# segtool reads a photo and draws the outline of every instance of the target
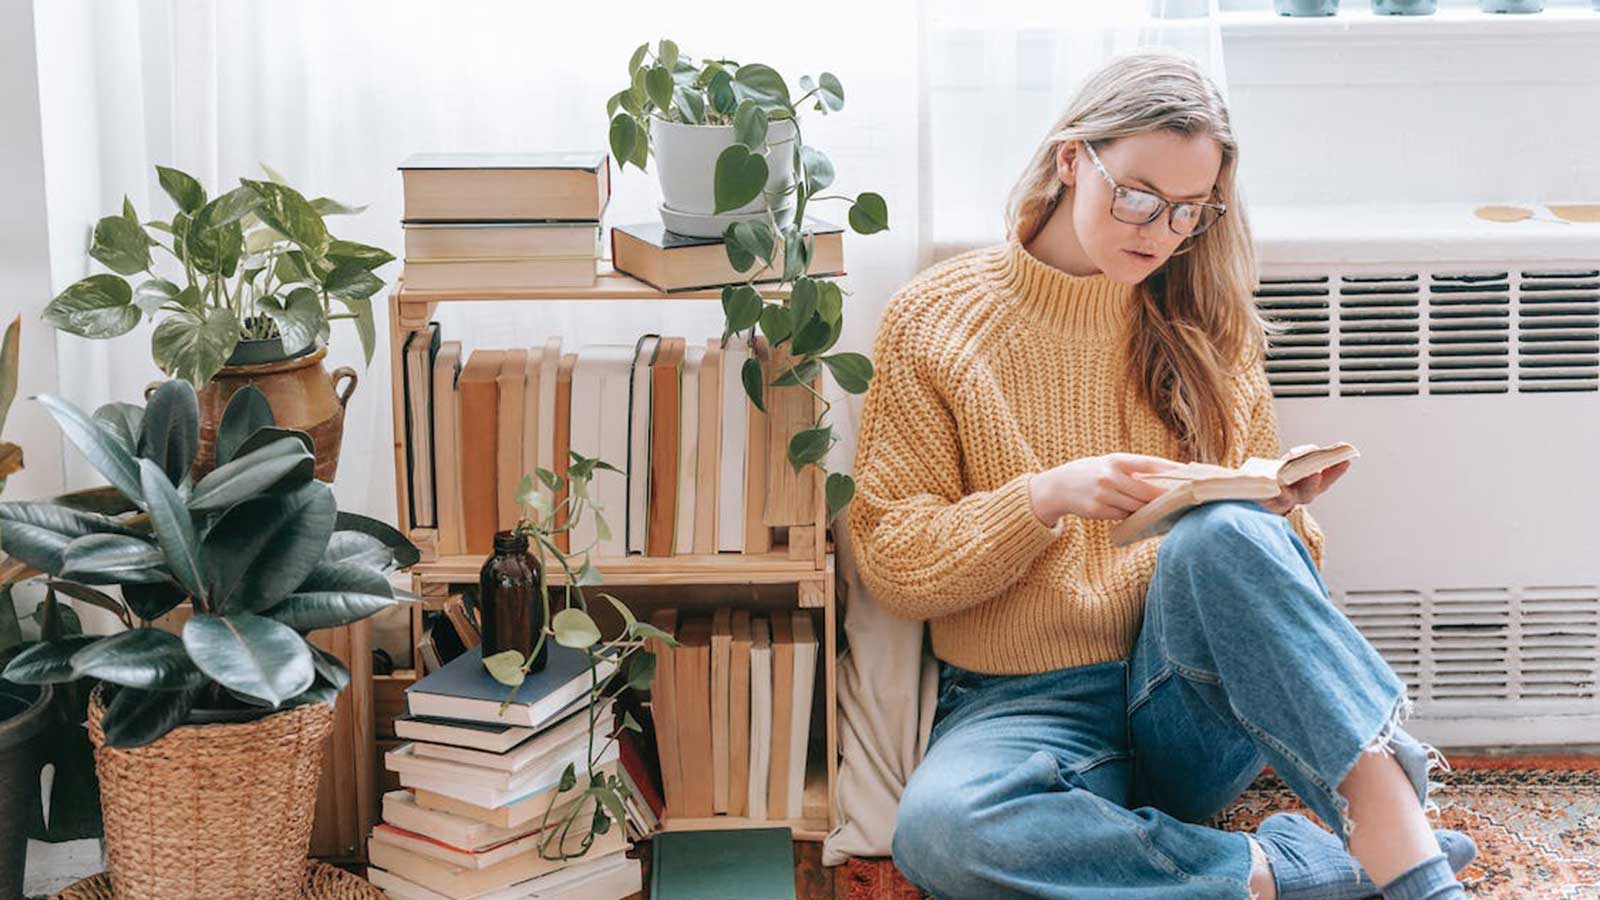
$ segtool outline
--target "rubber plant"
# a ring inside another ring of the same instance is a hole
[[[161,384],[146,406],[111,403],[89,415],[53,395],[37,398],[111,488],[49,502],[0,502],[0,539],[14,562],[50,578],[54,589],[114,613],[126,628],[110,636],[75,636],[41,642],[13,658],[2,673],[13,682],[60,684],[93,677],[113,687],[104,723],[108,745],[123,748],[148,744],[181,724],[250,720],[293,705],[333,701],[351,677],[340,660],[305,641],[307,632],[358,621],[397,602],[386,574],[394,566],[414,563],[419,553],[399,532],[380,522],[338,510],[330,486],[314,479],[309,436],[275,426],[264,395],[250,386],[235,393],[224,412],[217,441],[218,467],[196,483],[188,473],[199,442],[197,399],[191,384],[176,379]],[[154,626],[152,622],[186,602],[193,611],[179,636]]]
[[[652,118],[693,124],[734,126],[736,141],[716,157],[713,181],[716,213],[737,209],[762,197],[766,220],[730,224],[722,235],[728,260],[748,280],[722,289],[725,337],[758,327],[774,350],[788,344],[789,364],[769,386],[800,386],[820,399],[823,407],[809,427],[793,435],[786,456],[797,472],[812,464],[825,471],[824,458],[837,437],[827,419],[831,406],[811,385],[824,365],[842,389],[853,394],[865,393],[874,371],[867,356],[852,352],[830,353],[842,332],[844,291],[834,281],[808,276],[815,237],[804,223],[810,202],[841,201],[848,203],[847,222],[854,232],[867,236],[889,229],[888,206],[880,193],[862,192],[853,197],[822,193],[835,182],[835,166],[822,150],[805,143],[799,112],[806,105],[823,116],[843,110],[844,87],[832,72],[799,78],[800,96],[793,96],[784,78],[770,66],[723,59],[691,60],[669,39],[661,39],[654,48],[642,43],[629,58],[629,85],[608,98],[609,144],[621,170],[631,163],[645,172],[649,159]],[[766,139],[770,121],[793,121],[792,167],[797,176],[781,197],[793,196],[793,220],[781,227],[766,190],[773,148]],[[854,483],[849,475],[835,472],[826,477],[825,491],[830,519],[854,497]],[[763,412],[766,381],[760,360],[753,357],[744,363],[741,380],[751,401]],[[756,287],[757,275],[781,268],[781,279]]]
[[[604,581],[591,556],[597,543],[609,537],[609,526],[588,492],[590,483],[598,471],[621,472],[609,463],[570,451],[571,460],[566,478],[543,467],[520,480],[516,501],[526,510],[515,529],[528,536],[546,576],[539,581],[544,625],[528,658],[512,649],[484,658],[483,665],[496,680],[508,687],[508,704],[547,640],[585,652],[589,672],[587,766],[582,774],[573,763],[567,766],[543,813],[540,855],[553,861],[580,857],[589,851],[595,836],[625,825],[630,790],[620,777],[599,772],[599,761],[624,730],[640,733],[643,728],[630,712],[610,716],[611,707],[626,690],[647,691],[654,679],[657,659],[645,646],[651,639],[673,647],[678,642],[670,635],[636,618],[624,602],[612,594],[593,590]],[[589,546],[562,551],[554,539],[561,533],[569,534],[586,513],[595,516],[596,538]],[[589,609],[591,592],[614,608],[623,623],[619,635],[606,640]],[[549,575],[553,563],[565,577],[557,593],[552,594]],[[582,835],[570,853],[568,839],[576,825]],[[615,670],[603,679],[599,674],[601,663],[615,664]],[[579,820],[588,814],[587,827]]]
[[[286,357],[298,355],[319,339],[328,341],[334,320],[351,320],[369,365],[377,342],[370,297],[385,285],[373,271],[394,259],[383,249],[333,237],[324,216],[364,211],[323,197],[308,200],[267,166],[268,180],[240,179],[240,186],[211,198],[197,179],[175,168],[156,166],[159,183],[177,208],[171,218],[142,221],[126,196],[120,214],[103,217],[95,226],[89,255],[112,271],[90,275],[67,287],[46,306],[44,318],[57,328],[86,338],[107,339],[124,335],[145,319],[161,319],[152,336],[152,358],[164,372],[201,388],[221,369],[240,340],[281,338]]]

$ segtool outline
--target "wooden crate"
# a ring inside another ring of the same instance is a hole
[[[820,664],[823,674],[822,704],[825,726],[824,756],[808,763],[803,817],[796,820],[754,821],[746,818],[680,819],[663,821],[663,829],[764,827],[772,824],[790,827],[798,840],[820,842],[833,827],[834,792],[837,781],[837,623],[833,555],[827,541],[825,494],[818,471],[812,466],[804,472],[813,484],[785,486],[806,491],[814,512],[804,523],[770,526],[771,547],[767,552],[699,554],[658,557],[599,558],[595,561],[607,585],[795,585],[795,607],[821,610]],[[701,301],[721,299],[720,289],[666,294],[602,264],[593,287],[484,291],[409,291],[401,280],[389,296],[389,347],[392,372],[401,372],[407,333],[426,329],[440,303],[462,301],[599,301],[618,300]],[[411,526],[403,388],[399,378],[391,378],[397,517],[400,528],[423,550],[423,561],[412,568],[413,590],[421,600],[414,611],[413,638],[420,637],[421,608],[440,605],[455,586],[475,584],[483,557],[472,555],[439,555],[435,530]],[[375,767],[382,773],[381,753],[374,752]],[[822,411],[821,399],[814,399],[813,414]],[[393,690],[392,683],[376,690]],[[559,584],[559,572],[551,576]]]

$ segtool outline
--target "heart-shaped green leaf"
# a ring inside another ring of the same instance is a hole
[[[725,70],[719,70],[711,79],[707,88],[707,94],[713,108],[722,115],[728,115],[736,111],[739,101],[732,87],[732,76]]]
[[[741,370],[741,378],[746,394],[759,411],[765,413],[764,400],[764,379],[762,367],[759,359],[753,357],[745,360]]]
[[[769,66],[751,63],[738,66],[733,80],[735,89],[742,98],[751,98],[766,108],[781,107],[786,110],[790,105],[789,91],[781,75]]]
[[[670,108],[673,94],[674,83],[669,70],[658,63],[646,70],[644,84],[647,94],[652,103],[660,110],[664,111]]]
[[[864,192],[858,195],[848,214],[848,221],[852,229],[861,235],[868,235],[889,229],[887,204],[881,195],[871,192]]]
[[[172,198],[182,212],[192,214],[201,208],[206,203],[206,193],[198,181],[180,170],[156,165],[159,182],[164,191]]]
[[[42,317],[55,328],[80,336],[91,338],[110,338],[125,334],[137,325],[140,319],[140,308],[132,304],[132,292],[127,282],[115,275],[99,274],[89,276],[69,286],[46,305]]]
[[[334,239],[329,242],[326,258],[337,266],[346,263],[354,264],[369,271],[393,261],[395,257],[387,251],[381,248],[345,240]]]
[[[327,251],[330,239],[321,215],[304,197],[292,188],[281,184],[240,179],[244,186],[252,190],[259,197],[255,211],[263,223],[288,237],[312,257],[322,257]]]
[[[496,681],[510,687],[518,687],[524,682],[526,674],[523,668],[526,662],[521,653],[515,650],[505,650],[482,659],[484,667]]]
[[[767,304],[762,311],[759,322],[761,330],[770,345],[776,347],[789,337],[792,330],[792,325],[790,312],[782,306],[777,304]]]
[[[280,294],[263,297],[257,301],[257,306],[276,324],[286,354],[297,354],[309,347],[320,336],[327,324],[321,303],[315,291],[308,287],[300,286],[289,291],[287,296]]]
[[[789,367],[771,384],[776,387],[789,387],[810,383],[815,379],[820,367],[816,360],[808,360]]]
[[[201,614],[190,619],[183,628],[183,644],[196,666],[208,676],[226,688],[258,699],[275,707],[309,689],[316,676],[308,644],[293,630],[285,625],[257,615],[239,614],[223,617]]]
[[[723,307],[726,323],[726,333],[730,334],[747,329],[757,324],[762,313],[762,301],[760,295],[748,285],[741,285],[736,287],[726,287],[723,291]]]
[[[830,473],[825,483],[825,492],[828,514],[830,520],[852,500],[855,490],[854,480],[848,475],[836,472]]]
[[[824,72],[819,76],[818,85],[820,98],[827,109],[836,112],[842,109],[844,102],[844,92],[841,84],[836,76],[828,72]]]
[[[370,365],[376,345],[375,321],[370,298],[341,296],[337,298],[355,318],[352,320],[361,343],[365,363]]]
[[[791,438],[788,447],[788,459],[796,472],[800,471],[806,464],[817,462],[825,455],[832,442],[831,426],[821,426],[800,431]]]
[[[862,354],[850,352],[835,354],[823,357],[823,362],[827,365],[835,380],[843,389],[852,394],[861,394],[865,392],[874,373],[870,360]]]
[[[557,643],[575,649],[587,649],[600,641],[601,637],[599,630],[587,612],[576,607],[566,607],[553,616],[551,624]]]
[[[641,650],[634,653],[630,659],[628,670],[628,686],[636,690],[647,690],[653,682],[657,668],[657,660],[655,654],[649,651]]]
[[[619,170],[633,158],[635,143],[639,138],[639,129],[631,114],[619,113],[611,118],[608,137],[612,155],[617,162]]]
[[[737,143],[726,147],[717,158],[714,171],[714,213],[721,213],[743,207],[760,196],[768,180],[769,171],[766,159],[750,152],[749,148]]]
[[[122,275],[130,275],[150,269],[149,237],[141,225],[122,216],[110,216],[100,219],[95,228],[89,255],[109,268]]]
[[[734,116],[735,139],[752,151],[758,151],[764,148],[769,124],[767,113],[753,100],[747,100],[739,104]]]
[[[135,628],[96,641],[74,652],[71,663],[79,677],[90,677],[129,687],[162,690],[171,690],[198,682],[198,676],[181,641],[171,633],[155,628]]]
[[[172,314],[158,325],[152,337],[153,356],[157,364],[168,374],[188,381],[197,387],[203,387],[222,367],[235,348],[239,337],[239,324],[232,311],[222,307],[213,307],[206,310],[203,317],[190,312]]]
[[[143,282],[134,290],[132,300],[147,317],[154,316],[165,303],[176,300],[180,292],[178,286],[169,281],[159,278],[153,278]]]
[[[806,183],[806,192],[808,196],[816,194],[834,183],[835,171],[830,159],[821,151],[809,145],[803,145],[801,151],[802,167]]]
[[[323,286],[329,295],[341,300],[366,299],[383,287],[384,282],[359,263],[346,261],[338,264],[323,280]]]

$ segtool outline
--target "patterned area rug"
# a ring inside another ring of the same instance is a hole
[[[1600,900],[1600,755],[1480,756],[1446,752],[1452,771],[1429,773],[1444,786],[1431,793],[1441,810],[1429,818],[1436,825],[1470,834],[1480,849],[1476,858],[1459,876],[1473,900]],[[1269,768],[1229,808],[1206,824],[1228,830],[1254,830],[1263,818],[1276,811],[1299,811],[1322,823]],[[918,896],[886,859],[851,860],[847,895],[836,900],[909,900]]]

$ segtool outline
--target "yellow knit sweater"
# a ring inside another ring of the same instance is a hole
[[[862,580],[889,612],[929,621],[934,650],[940,659],[984,673],[1031,673],[1128,657],[1136,639],[1161,536],[1117,548],[1107,536],[1115,521],[1066,515],[1051,529],[1032,513],[1028,484],[1032,475],[1077,458],[1124,451],[1180,460],[1178,442],[1124,376],[1122,338],[1131,319],[1133,286],[1117,284],[1102,273],[1077,277],[1045,264],[1014,241],[966,253],[926,269],[893,296],[873,348],[876,373],[864,401],[854,473],[858,488],[847,514]],[[1224,462],[1235,466],[1250,456],[1280,456],[1272,396],[1261,363],[1237,379],[1233,414],[1243,439]],[[1296,507],[1288,517],[1321,569],[1324,534],[1304,507]]]

